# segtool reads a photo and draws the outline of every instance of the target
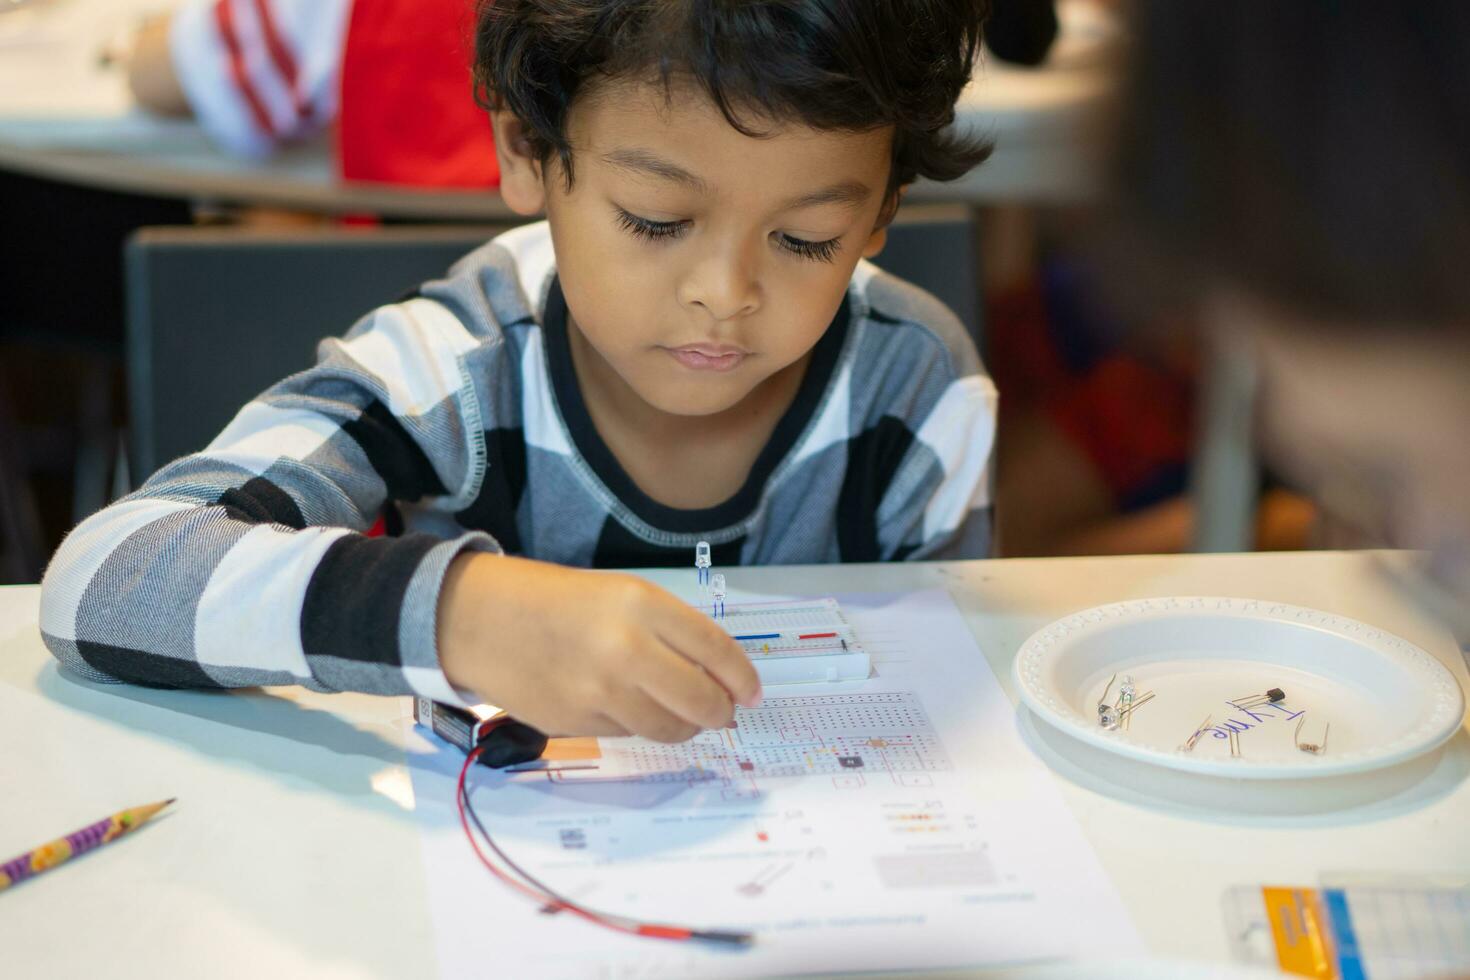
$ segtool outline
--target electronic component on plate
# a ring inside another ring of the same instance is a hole
[[[1300,738],[1300,732],[1307,718],[1303,717],[1299,721],[1294,732],[1294,742],[1297,749],[1303,752],[1315,755],[1324,755],[1327,749],[1328,734],[1330,730],[1330,723],[1325,725],[1321,743],[1302,742]]]
[[[1209,726],[1212,720],[1212,714],[1207,714],[1203,721],[1199,724],[1191,735],[1186,741],[1179,746],[1180,750],[1184,752],[1192,752],[1196,744],[1203,733]]]
[[[1233,704],[1238,708],[1249,708],[1267,704],[1275,704],[1284,700],[1286,696],[1281,688],[1272,688],[1261,694],[1252,695],[1236,699],[1230,699],[1229,703]]]

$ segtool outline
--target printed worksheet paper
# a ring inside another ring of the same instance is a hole
[[[634,739],[581,740],[562,746],[536,771],[501,775],[482,768],[473,774],[473,806],[496,841],[515,862],[575,902],[647,921],[756,933],[752,947],[730,949],[621,936],[565,913],[545,910],[496,881],[474,857],[454,810],[454,778],[463,755],[418,729],[410,737],[410,761],[441,975],[533,978],[647,978],[728,977],[946,967],[1136,954],[1142,950],[1126,911],[1047,774],[1016,735],[1014,712],[946,592],[837,597],[873,660],[869,680],[769,687],[761,708],[738,711],[738,726],[671,747]]]

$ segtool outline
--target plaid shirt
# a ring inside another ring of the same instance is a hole
[[[990,542],[989,464],[997,395],[959,321],[933,297],[862,262],[797,394],[739,492],[722,504],[698,511],[669,508],[641,493],[592,426],[570,363],[566,313],[545,223],[509,231],[460,261],[447,278],[424,285],[413,298],[371,312],[343,338],[323,341],[316,366],[277,384],[245,407],[208,448],[161,468],[142,488],[81,523],[63,542],[45,576],[40,625],[56,658],[89,678],[174,687],[229,687],[283,684],[460,701],[437,664],[435,618],[441,581],[453,557],[466,550],[499,551],[586,567],[686,566],[696,541],[708,540],[719,565],[815,563],[985,556]],[[387,535],[366,534],[383,520]]]

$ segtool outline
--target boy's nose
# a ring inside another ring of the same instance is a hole
[[[760,307],[760,293],[758,277],[754,274],[753,263],[741,254],[721,253],[706,257],[686,275],[680,285],[678,298],[681,304],[703,308],[716,322],[744,317],[754,312]]]

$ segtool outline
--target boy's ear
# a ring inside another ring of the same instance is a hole
[[[888,229],[894,218],[907,188],[903,186],[898,188],[884,204],[879,214],[878,220],[862,252],[862,257],[870,259],[879,254],[885,246]]]
[[[884,223],[875,227],[863,249],[862,258],[870,259],[878,255],[886,245],[888,226]]]
[[[535,216],[545,208],[545,190],[542,178],[542,167],[534,152],[523,121],[507,110],[491,111],[495,147],[500,169],[500,190],[502,198],[511,210],[523,216]]]

